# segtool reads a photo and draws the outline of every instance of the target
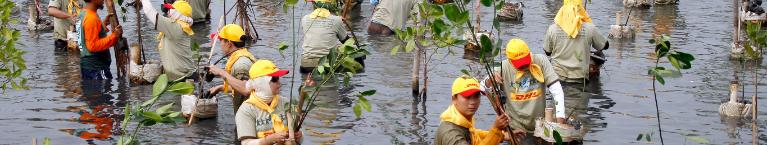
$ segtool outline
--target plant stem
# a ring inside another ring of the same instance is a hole
[[[658,101],[657,97],[656,82],[656,74],[653,74],[653,82],[652,84],[654,97],[656,112],[656,117],[658,125],[659,135],[661,142],[662,145],[664,145],[664,142],[662,134],[661,121],[660,117]],[[660,58],[656,58],[655,67],[656,69],[658,66]],[[665,42],[660,42],[663,43]]]

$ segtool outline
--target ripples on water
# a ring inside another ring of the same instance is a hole
[[[697,56],[692,69],[685,71],[683,78],[671,78],[666,85],[659,87],[659,99],[666,142],[670,144],[683,144],[686,139],[679,134],[692,134],[709,139],[712,144],[751,144],[750,124],[737,128],[729,127],[743,124],[720,119],[717,110],[719,103],[727,99],[727,86],[735,75],[740,75],[746,85],[746,96],[754,95],[753,65],[762,68],[759,76],[765,76],[763,64],[750,64],[743,70],[737,61],[729,61],[728,55],[732,29],[731,2],[682,0],[678,6],[664,6],[633,10],[628,24],[640,26],[636,40],[610,41],[611,48],[605,52],[609,60],[605,66],[601,78],[589,86],[590,99],[584,116],[590,123],[590,132],[585,138],[585,144],[646,144],[634,141],[637,134],[656,131],[650,80],[645,70],[650,67],[653,55],[647,40],[661,34],[671,34],[674,46]],[[329,87],[322,92],[321,108],[311,114],[304,131],[309,144],[430,144],[439,122],[439,115],[449,104],[450,82],[468,65],[480,65],[475,62],[461,58],[462,49],[454,48],[456,55],[438,55],[430,73],[428,98],[413,98],[410,94],[410,72],[411,54],[388,55],[394,42],[391,38],[367,37],[364,31],[370,15],[370,4],[364,3],[353,19],[355,33],[370,47],[366,71],[352,78],[352,87]],[[78,55],[65,52],[53,52],[52,32],[35,33],[24,31],[17,47],[29,51],[24,57],[27,61],[30,90],[20,91],[9,90],[6,95],[0,97],[0,134],[0,142],[12,144],[28,144],[32,138],[50,137],[55,144],[112,144],[119,135],[122,108],[128,102],[149,99],[150,86],[129,86],[126,82],[114,80],[89,84],[108,84],[100,88],[81,88]],[[182,125],[157,125],[140,132],[141,139],[156,144],[232,144],[234,139],[234,124],[230,98],[220,97],[219,116],[214,119],[202,120],[189,127]],[[283,57],[274,49],[281,42],[292,42],[290,15],[282,12],[280,3],[268,1],[255,2],[254,22],[262,39],[251,50],[256,57],[272,59],[282,68],[290,68],[290,53]],[[557,0],[525,1],[525,13],[523,22],[502,22],[501,39],[506,40],[516,37],[525,39],[534,53],[542,53],[543,34],[562,3]],[[600,30],[606,35],[609,25],[614,23],[614,12],[624,10],[620,1],[595,1],[586,7]],[[377,89],[379,94],[369,98],[373,108],[373,112],[365,112],[362,119],[356,119],[351,111],[349,93]],[[485,129],[492,123],[493,113],[485,100],[477,115],[477,127]],[[203,43],[210,42],[205,37],[215,24],[194,27],[198,35],[194,40]],[[293,18],[297,27],[302,15],[310,13],[310,5],[300,3]],[[147,30],[143,35],[146,48],[154,48],[157,42],[153,37],[158,32]],[[126,36],[136,36],[132,11],[127,22],[123,22]],[[222,1],[216,1],[211,5],[213,18],[223,15]],[[482,29],[490,29],[492,11],[484,9]],[[146,49],[150,59],[159,59],[155,49]],[[159,104],[178,102],[177,98],[165,97]],[[26,19],[26,10],[16,16],[21,20]],[[759,130],[765,130],[764,119],[760,119]],[[759,138],[761,143],[767,142],[767,137],[762,133]],[[16,1],[24,7],[28,1]],[[761,80],[759,88],[767,88]],[[151,28],[148,23],[143,23],[145,29]],[[764,96],[764,89],[759,89],[760,96]],[[283,89],[282,94],[289,94],[288,89]],[[765,105],[759,105],[759,110],[765,110]],[[228,8],[234,3],[226,0]],[[24,29],[20,24],[15,28]]]

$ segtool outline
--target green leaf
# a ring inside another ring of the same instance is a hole
[[[461,24],[465,21],[462,21],[463,18],[462,18],[464,14],[463,13],[455,3],[449,3],[451,4],[447,4],[443,5],[445,17],[446,16],[452,23],[457,24]]]
[[[396,55],[401,47],[403,47],[401,45],[398,45],[394,46],[391,50],[390,55]]]
[[[363,68],[361,64],[353,59],[353,58],[348,57],[344,57],[342,60],[342,61],[341,65],[345,68],[353,72],[355,72],[362,69]]]
[[[158,100],[159,96],[155,96],[153,97],[149,100],[143,102],[141,106],[142,107],[147,107],[152,104]]]
[[[150,119],[156,122],[162,121],[162,117],[158,114],[155,112],[141,112],[142,116]]]
[[[416,47],[415,43],[416,42],[412,39],[408,41],[406,46],[405,49],[406,52],[410,52]]]
[[[187,82],[179,82],[171,85],[169,89],[167,91],[179,94],[184,94],[182,95],[191,94],[194,90],[194,86],[191,84]]]
[[[645,139],[647,142],[651,142],[651,138],[653,134],[654,133],[650,133],[645,135]]]
[[[281,42],[280,43],[277,48],[279,48],[277,49],[281,51],[287,49],[289,46],[283,41]]]
[[[361,93],[359,93],[363,96],[371,96],[375,94],[376,94],[376,90],[368,90],[366,91],[365,91]]]
[[[298,1],[299,0],[285,0],[285,4],[291,7],[296,5]]]
[[[159,108],[155,111],[157,113],[155,114],[162,115],[164,114],[172,107],[173,103],[168,103],[170,104],[167,104]]]
[[[361,96],[359,96],[358,104],[360,104],[360,106],[368,112],[370,112],[371,111],[371,107],[369,102],[365,97]]]
[[[355,104],[353,107],[354,115],[355,113],[356,118],[359,118],[361,115],[361,109],[362,109],[360,105],[359,104]]]
[[[680,63],[674,56],[675,55],[671,55],[667,57],[667,58],[674,68],[679,69],[683,68],[682,67]]]
[[[51,145],[51,139],[47,137],[44,137],[42,144],[45,145]]]
[[[150,126],[155,125],[158,121],[153,120],[149,119],[144,119],[146,120],[141,121],[142,125],[145,126]]]
[[[686,138],[691,141],[694,142],[701,144],[708,144],[710,143],[708,139],[702,137],[696,136],[687,136]]]
[[[555,140],[557,145],[562,145],[563,143],[562,137],[561,136],[557,130],[554,130],[553,133],[553,137]]]
[[[325,72],[324,66],[320,66],[322,65],[316,67],[317,71],[321,74],[324,74]]]
[[[162,94],[165,90],[167,86],[168,82],[168,79],[166,74],[161,74],[156,80],[153,86],[152,96],[158,96]]]
[[[429,16],[435,17],[439,17],[443,15],[444,15],[442,6],[438,5],[430,5],[429,14]],[[424,4],[426,4],[425,2]]]
[[[644,134],[639,133],[641,134],[638,134],[637,138],[636,136],[636,141],[640,141],[642,139],[643,135]]]
[[[182,113],[180,112],[174,112],[167,115],[167,117],[173,118],[178,117],[180,117],[178,116]]]
[[[432,31],[433,32],[435,36],[437,36],[441,35],[444,31],[448,30],[449,32],[447,24],[441,19],[436,19],[431,23],[431,27]]]
[[[492,6],[493,4],[493,0],[482,0],[480,1],[483,6],[488,7]]]
[[[663,77],[659,75],[656,75],[655,78],[661,85],[665,85],[665,81]]]
[[[461,71],[464,75],[471,76],[468,70],[464,69],[461,69]]]
[[[488,36],[486,35],[481,35],[480,39],[481,49],[480,54],[480,58],[484,58],[489,55],[492,55],[493,49],[494,48],[492,42]]]
[[[547,137],[550,137],[551,136],[550,131],[548,127],[543,127],[544,131],[544,135]]]

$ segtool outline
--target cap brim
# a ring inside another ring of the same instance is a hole
[[[464,97],[468,97],[473,95],[477,93],[481,93],[484,94],[484,92],[483,92],[479,89],[468,89],[470,90],[466,90],[460,93],[459,94]]]
[[[209,38],[212,40],[217,39],[215,38],[221,39],[221,38],[218,34],[218,32],[210,34]]]
[[[531,57],[529,53],[526,56],[516,60],[510,60],[512,64],[515,68],[520,69],[521,67],[529,65],[531,62]]]
[[[268,76],[276,77],[280,77],[285,75],[289,73],[289,70],[279,70],[275,72],[267,75]]]
[[[173,9],[175,8],[171,5],[173,4],[169,4],[165,3],[166,4],[162,4],[163,7],[169,9]]]

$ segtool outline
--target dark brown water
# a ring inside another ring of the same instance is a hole
[[[655,132],[652,143],[659,144],[650,78],[646,73],[653,61],[652,47],[646,40],[661,34],[671,34],[673,46],[695,55],[697,60],[693,62],[693,68],[684,72],[682,78],[668,78],[666,86],[660,86],[658,90],[665,140],[667,144],[695,144],[681,135],[690,134],[708,139],[713,144],[751,144],[752,137],[750,123],[737,128],[722,120],[717,111],[719,104],[727,99],[729,82],[742,72],[750,72],[744,76],[747,96],[754,95],[753,66],[761,68],[759,76],[766,76],[763,64],[750,64],[744,71],[738,62],[729,60],[729,45],[732,29],[731,2],[682,0],[680,5],[633,10],[629,23],[641,26],[635,40],[610,40],[611,48],[605,52],[609,60],[605,66],[601,78],[587,88],[591,96],[585,116],[591,129],[585,138],[585,144],[648,144],[635,141],[637,134]],[[446,50],[436,55],[430,74],[428,98],[418,103],[410,94],[410,65],[412,61],[409,53],[389,55],[393,40],[389,38],[369,37],[363,31],[370,16],[370,6],[366,1],[353,19],[355,31],[362,41],[370,46],[366,71],[352,78],[352,87],[332,87],[322,92],[321,107],[312,114],[305,127],[306,144],[431,144],[439,122],[439,115],[449,104],[450,83],[469,65],[477,67],[478,63],[462,58],[463,49],[453,48],[457,55],[446,55]],[[79,64],[77,54],[53,51],[52,32],[24,32],[17,46],[28,51],[26,55],[30,90],[21,91],[9,90],[0,99],[0,143],[15,144],[29,144],[33,138],[50,137],[55,144],[112,144],[117,140],[122,108],[127,102],[147,100],[151,91],[149,86],[129,86],[125,81],[81,82],[79,78]],[[141,140],[153,144],[231,144],[234,140],[234,124],[230,98],[220,97],[219,117],[197,122],[192,126],[178,125],[159,125],[148,128],[140,133]],[[297,27],[301,17],[310,12],[310,5],[300,2],[293,16],[282,12],[281,4],[276,1],[256,2],[255,22],[262,39],[251,50],[257,57],[272,59],[282,68],[291,68],[291,54],[281,56],[275,49],[280,42],[292,42],[291,22]],[[541,53],[544,34],[562,2],[555,0],[525,1],[525,13],[523,22],[502,22],[502,40],[518,37],[527,41],[534,53]],[[624,10],[619,0],[595,1],[587,6],[589,13],[602,33],[606,35],[609,25],[614,23],[614,12]],[[351,109],[349,93],[371,89],[378,90],[378,95],[369,98],[373,108],[373,112],[364,112],[362,119],[356,119]],[[159,59],[153,46],[158,42],[153,38],[157,33],[147,24],[143,25],[145,46],[151,59]],[[489,128],[494,114],[485,100],[476,116],[478,128]],[[129,7],[128,21],[122,23],[131,43],[136,39],[134,14]],[[210,42],[205,38],[215,24],[209,24],[195,28],[197,42],[204,43]],[[223,1],[214,1],[211,7],[213,18],[223,15]],[[490,29],[492,11],[483,10],[483,28]],[[765,81],[759,81],[759,96],[767,95]],[[178,102],[178,98],[166,97],[160,103]],[[760,144],[767,143],[767,137],[762,133],[758,135]],[[758,121],[760,130],[767,130],[763,117]],[[23,8],[21,13],[14,16],[26,21],[26,12]],[[287,96],[289,84],[284,84],[282,93]],[[17,1],[19,7],[27,5],[28,1]],[[88,86],[105,86],[100,88],[83,88],[81,84]],[[233,4],[233,0],[226,0],[227,9]],[[765,102],[765,97],[760,97],[760,102]],[[759,110],[767,109],[761,104]]]

